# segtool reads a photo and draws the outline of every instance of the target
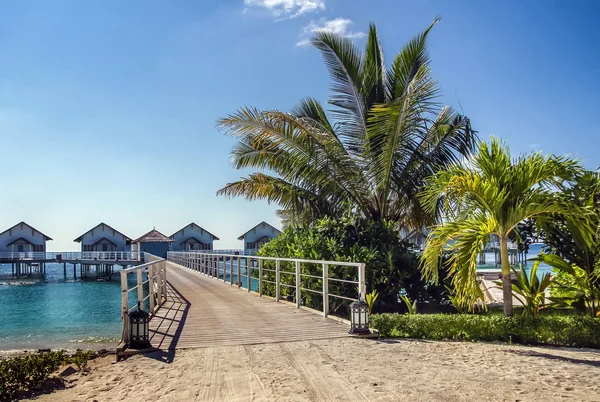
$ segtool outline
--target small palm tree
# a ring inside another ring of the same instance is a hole
[[[238,169],[251,168],[262,170],[227,185],[216,193],[230,197],[242,196],[250,200],[262,199],[279,204],[281,216],[285,223],[309,223],[326,216],[339,217],[349,208],[361,217],[380,222],[387,220],[409,229],[422,229],[423,225],[434,223],[430,215],[424,213],[416,197],[425,177],[471,153],[477,139],[468,119],[437,103],[440,90],[430,71],[430,61],[427,50],[427,38],[438,18],[426,30],[409,41],[388,67],[384,64],[383,51],[375,26],[371,24],[364,53],[349,39],[334,33],[322,31],[315,33],[311,42],[321,53],[331,76],[333,94],[328,102],[332,107],[331,119],[317,100],[310,98],[302,100],[290,113],[274,110],[261,111],[254,108],[244,108],[218,121],[218,127],[238,140],[231,153],[232,164]]]
[[[508,146],[493,136],[490,143],[481,142],[473,158],[463,161],[448,169],[438,173],[427,180],[425,188],[420,197],[425,209],[431,211],[441,209],[445,217],[443,222],[429,233],[422,259],[422,267],[425,278],[438,281],[438,266],[442,253],[450,252],[449,270],[458,297],[467,300],[475,300],[483,296],[476,279],[476,267],[478,254],[483,250],[491,235],[499,237],[502,269],[502,276],[505,316],[513,316],[511,273],[508,251],[508,239],[519,223],[526,219],[552,213],[569,215],[575,217],[580,216],[581,210],[567,202],[563,202],[553,191],[571,182],[584,171],[579,163],[566,157],[547,156],[537,153],[522,156],[515,160],[511,159]]]
[[[524,307],[523,314],[526,315],[537,316],[541,309],[545,308],[546,295],[546,291],[552,283],[552,278],[550,273],[544,273],[541,280],[537,277],[537,272],[540,262],[536,261],[528,275],[521,263],[519,272],[513,268],[512,270],[516,277],[518,283],[512,285],[513,295],[516,299],[520,301]],[[497,283],[502,286],[502,281]]]

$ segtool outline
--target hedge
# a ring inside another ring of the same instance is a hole
[[[596,319],[585,316],[561,315],[545,315],[537,317],[519,316],[508,318],[500,314],[410,314],[387,313],[373,315],[370,319],[370,326],[380,331],[381,335],[385,337],[411,338],[416,339],[485,341],[500,341],[525,344],[539,344],[563,346],[600,348],[600,319]]]

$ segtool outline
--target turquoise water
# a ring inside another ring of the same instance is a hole
[[[14,350],[63,347],[68,349],[114,347],[120,339],[122,327],[120,316],[121,303],[119,275],[113,275],[113,280],[106,282],[74,280],[72,266],[68,266],[66,280],[63,276],[63,266],[59,264],[47,264],[47,274],[43,281],[38,279],[25,279],[18,281],[0,280],[0,350]],[[11,272],[11,265],[0,265],[0,276]]]
[[[500,269],[500,265],[496,266],[493,264],[494,258],[493,252],[486,255],[486,261],[491,261],[491,264],[487,264],[483,266],[478,267],[478,271],[494,270],[495,271]],[[529,251],[526,257],[528,259],[534,258],[541,252],[544,245],[538,243],[530,245]],[[548,265],[540,262],[540,264],[537,271],[537,275],[540,279],[546,272],[552,273],[553,269]],[[534,263],[533,261],[528,261],[524,266],[526,272],[529,273]]]

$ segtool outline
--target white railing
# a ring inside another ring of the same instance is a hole
[[[93,261],[97,260],[102,261],[138,261],[138,252],[108,251],[90,251],[88,252],[0,252],[0,259],[10,259],[15,260],[19,259],[24,260],[65,260],[69,261],[80,260],[88,260]]]
[[[37,252],[0,252],[0,259],[11,259],[18,260],[16,259],[31,260],[35,260],[54,259],[54,257],[47,257],[47,255],[53,253]]]
[[[221,250],[187,250],[186,252],[206,253],[215,254],[241,255],[255,255],[258,250],[259,249],[223,249]]]
[[[352,301],[359,299],[364,300],[366,291],[365,272],[365,263],[360,263],[314,260],[249,256],[244,256],[233,254],[220,254],[197,252],[168,252],[167,256],[168,260],[198,272],[226,282],[228,278],[231,285],[236,285],[240,288],[244,288],[249,292],[257,292],[261,297],[264,293],[264,283],[274,286],[274,297],[276,301],[282,300],[282,293],[288,293],[290,288],[298,309],[302,304],[302,296],[310,293],[322,295],[322,314],[327,317],[330,312],[329,297]],[[348,277],[348,270],[331,273],[332,267],[351,268],[355,280]],[[345,294],[339,294],[329,290],[331,286],[340,290],[346,290]],[[253,278],[256,284],[256,290],[253,290]],[[357,297],[348,297],[353,292]],[[242,286],[244,277],[246,285]],[[237,278],[234,284],[234,277]]]
[[[105,260],[116,261],[121,260],[134,261],[138,260],[138,252],[112,251],[85,251],[83,252],[74,252],[54,253],[56,258],[60,257],[63,260]]]
[[[121,316],[123,322],[122,341],[126,343],[129,339],[129,331],[128,314],[139,306],[144,310],[146,301],[148,301],[148,311],[152,316],[167,301],[167,285],[166,260],[149,254],[145,253],[145,259],[146,263],[120,271],[121,279],[122,303],[122,312]],[[136,303],[131,307],[129,303],[129,293],[137,290]],[[135,274],[135,285],[129,288],[128,278],[128,274]],[[145,292],[145,286],[147,283],[147,289]]]

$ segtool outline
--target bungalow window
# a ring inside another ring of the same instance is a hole
[[[245,248],[250,249],[256,248],[255,247],[255,246],[253,242],[247,242],[247,247]]]
[[[89,251],[93,251],[93,245],[84,245],[83,247],[83,251],[85,252]]]
[[[33,245],[33,251],[36,252],[43,252],[44,250],[44,246],[42,245]]]

